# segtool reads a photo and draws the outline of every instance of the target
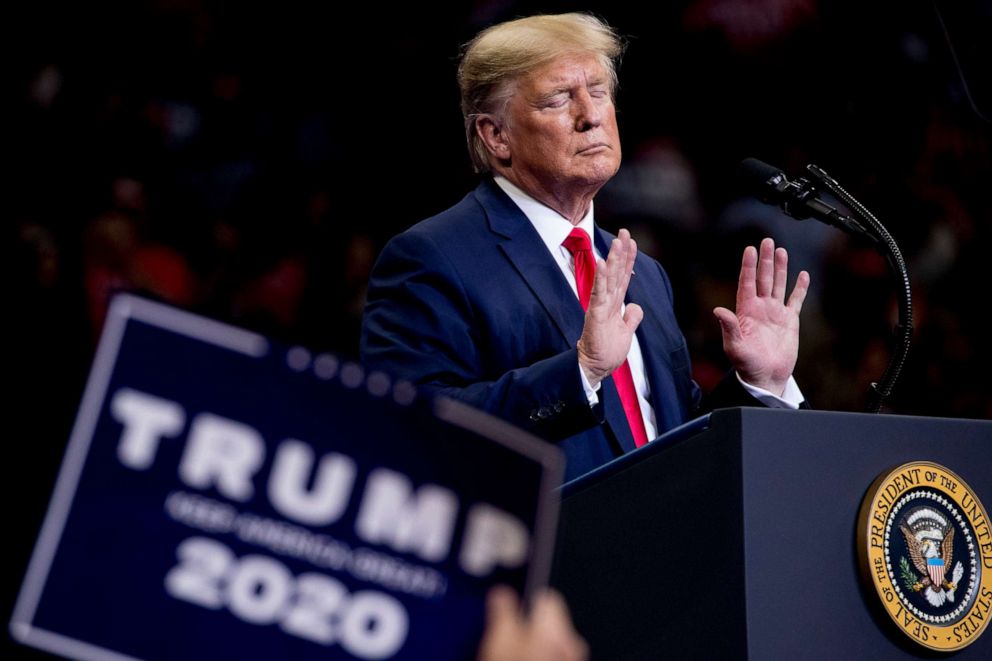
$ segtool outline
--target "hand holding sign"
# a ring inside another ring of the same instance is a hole
[[[486,631],[479,650],[478,661],[582,661],[588,657],[588,646],[573,628],[565,602],[558,593],[549,591],[543,592],[537,596],[529,615],[522,615],[519,601],[512,590],[504,586],[497,586],[490,591],[487,601],[487,622]]]

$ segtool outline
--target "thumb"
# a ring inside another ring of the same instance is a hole
[[[641,306],[635,303],[630,303],[625,306],[623,319],[626,326],[632,333],[636,330],[643,319],[644,314]]]
[[[718,307],[713,310],[713,313],[720,325],[724,340],[727,341],[735,342],[741,339],[741,333],[739,321],[736,315],[728,309],[723,307]]]

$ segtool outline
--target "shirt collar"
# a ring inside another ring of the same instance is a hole
[[[521,210],[537,231],[548,248],[553,252],[559,249],[574,227],[571,222],[554,210],[535,199],[504,177],[496,175],[494,179],[496,184],[502,189]],[[585,230],[594,246],[594,203],[590,201],[589,209],[577,226]]]

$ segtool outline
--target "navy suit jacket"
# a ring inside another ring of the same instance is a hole
[[[372,272],[362,328],[361,349],[364,365],[410,380],[424,390],[456,398],[503,418],[562,447],[567,458],[566,479],[574,478],[636,447],[612,379],[603,380],[599,405],[590,407],[581,383],[576,347],[585,317],[580,303],[532,224],[513,201],[488,177],[457,205],[393,238],[383,250]],[[641,304],[645,317],[637,330],[659,434],[699,414],[701,392],[691,377],[689,353],[674,315],[670,282],[664,270],[656,261],[639,252],[625,300]],[[754,405],[758,403],[730,378],[720,405]],[[612,236],[597,227],[594,239],[601,255],[607,254]]]

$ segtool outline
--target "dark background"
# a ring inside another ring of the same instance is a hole
[[[913,352],[887,410],[903,414],[980,418],[992,417],[985,329],[986,253],[992,228],[989,78],[990,2],[941,3],[943,24],[931,2],[881,3],[816,0],[684,0],[673,2],[483,2],[351,6],[161,0],[63,4],[41,1],[9,12],[8,104],[3,240],[11,307],[4,316],[10,339],[7,458],[7,566],[1,590],[9,613],[54,480],[111,292],[133,290],[290,342],[354,357],[367,274],[387,238],[458,200],[475,185],[464,141],[455,75],[460,45],[491,23],[537,12],[592,10],[629,38],[618,99],[625,165],[596,201],[597,220],[608,228],[629,227],[643,249],[669,269],[697,380],[706,388],[726,369],[712,307],[732,304],[741,248],[769,233],[790,250],[793,267],[810,270],[814,285],[804,311],[798,382],[816,409],[862,410],[868,385],[885,367],[896,309],[883,259],[826,225],[793,221],[741,194],[734,173],[740,159],[754,155],[798,177],[809,162],[824,168],[879,217],[902,247],[914,285],[916,328]]]

